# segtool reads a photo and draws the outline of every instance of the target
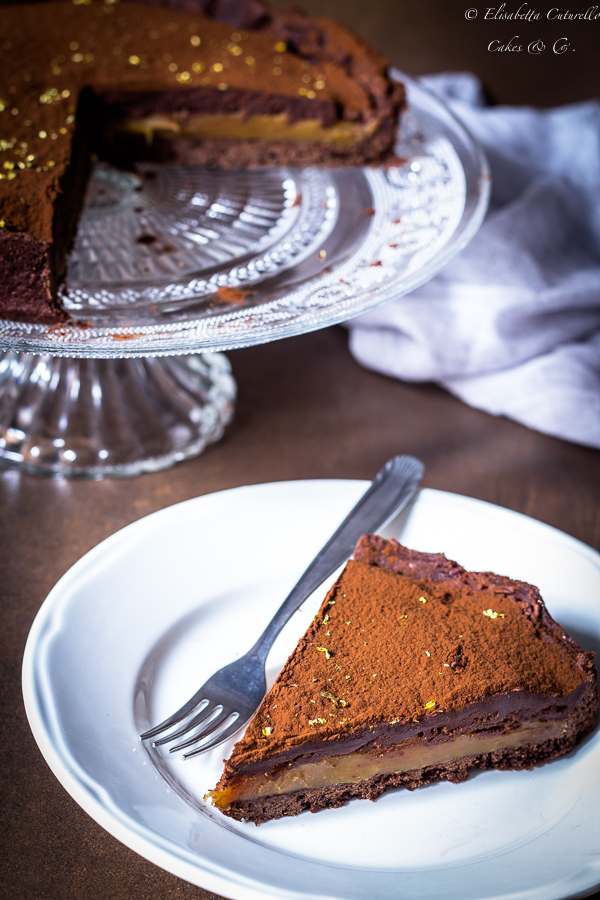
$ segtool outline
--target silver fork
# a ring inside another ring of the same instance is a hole
[[[167,731],[194,713],[182,727],[152,742],[153,747],[162,745],[188,734],[198,726],[203,726],[191,736],[170,748],[170,752],[184,749],[214,734],[213,738],[201,746],[184,754],[184,758],[195,756],[224,742],[243,726],[257,709],[266,692],[265,661],[275,639],[290,617],[313,592],[350,557],[360,536],[377,530],[398,514],[415,494],[424,472],[424,465],[412,456],[397,456],[388,461],[378,474],[371,485],[308,567],[255,644],[243,657],[219,670],[176,712],[164,721],[141,735],[141,741],[149,740]]]

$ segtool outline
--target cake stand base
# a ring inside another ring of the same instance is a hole
[[[236,387],[227,358],[218,352],[179,357],[115,359],[80,359],[33,355],[8,351],[0,355],[0,465],[39,475],[99,479],[106,476],[127,477],[167,468],[180,461],[200,454],[208,444],[219,439],[233,414]]]

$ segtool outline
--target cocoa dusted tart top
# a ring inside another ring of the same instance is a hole
[[[561,709],[565,710],[587,692],[594,700],[596,677],[592,653],[585,653],[550,616],[535,586],[491,573],[468,572],[442,555],[412,551],[396,542],[369,535],[361,538],[350,561],[232,753],[225,774],[261,771],[261,759],[294,759],[301,752],[304,760],[346,751],[354,745],[365,746],[365,734],[390,740],[439,725],[440,729],[464,713],[472,726],[470,709],[483,718],[487,700],[491,698],[514,717],[521,703],[529,716],[558,698],[571,698]]]
[[[53,209],[46,201],[58,194],[60,177],[70,159],[78,102],[86,87],[129,116],[148,116],[157,111],[168,112],[198,111],[204,113],[243,111],[245,115],[284,113],[290,121],[317,119],[326,127],[338,120],[369,125],[397,105],[385,73],[385,63],[366,45],[334,22],[319,19],[307,33],[310,37],[316,27],[321,38],[316,57],[306,57],[278,35],[285,28],[280,22],[278,31],[236,31],[232,25],[177,10],[149,7],[136,3],[108,4],[99,0],[86,4],[63,1],[0,8],[0,201],[4,228],[29,232],[35,238],[51,240]]]

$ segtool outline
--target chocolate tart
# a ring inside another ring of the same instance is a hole
[[[50,324],[64,317],[55,298],[76,229],[92,152],[126,167],[143,158],[184,164],[233,167],[283,165],[360,165],[380,161],[391,151],[404,91],[387,77],[385,62],[367,45],[331,19],[313,20],[298,13],[270,13],[258,2],[213,2],[209,7],[222,21],[201,14],[209,5],[198,0],[141,3],[100,0],[57,0],[0,7],[0,318]]]
[[[536,586],[491,573],[469,572],[441,554],[420,553],[370,534],[361,538],[351,559],[225,764],[224,775],[208,797],[226,816],[259,822],[343,805],[354,798],[377,799],[385,790],[402,787],[410,790],[441,780],[462,782],[473,769],[521,769],[534,767],[568,753],[593,727],[598,698],[594,653],[584,652],[550,616]]]

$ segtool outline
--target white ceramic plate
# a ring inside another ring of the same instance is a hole
[[[137,734],[178,707],[217,667],[241,655],[255,639],[304,568],[368,484],[356,481],[305,481],[244,487],[191,500],[154,514],[116,533],[85,556],[63,577],[45,601],[32,627],[24,658],[23,684],[27,713],[35,737],[53,772],[78,803],[109,832],[146,858],[183,879],[236,900],[263,900],[272,897],[300,900],[440,900],[481,900],[507,898],[550,900],[589,892],[600,883],[600,736],[597,729],[572,755],[530,772],[481,772],[460,785],[442,783],[418,790],[390,792],[375,803],[356,800],[344,808],[256,825],[233,822],[203,803],[202,795],[217,782],[229,744],[187,762],[146,751]],[[492,570],[538,584],[552,614],[589,650],[600,647],[600,555],[567,535],[521,515],[473,499],[424,489],[408,512],[386,529],[419,550],[442,551],[471,569]],[[269,656],[268,671],[271,682],[309,622],[324,593],[324,586],[294,615]]]

